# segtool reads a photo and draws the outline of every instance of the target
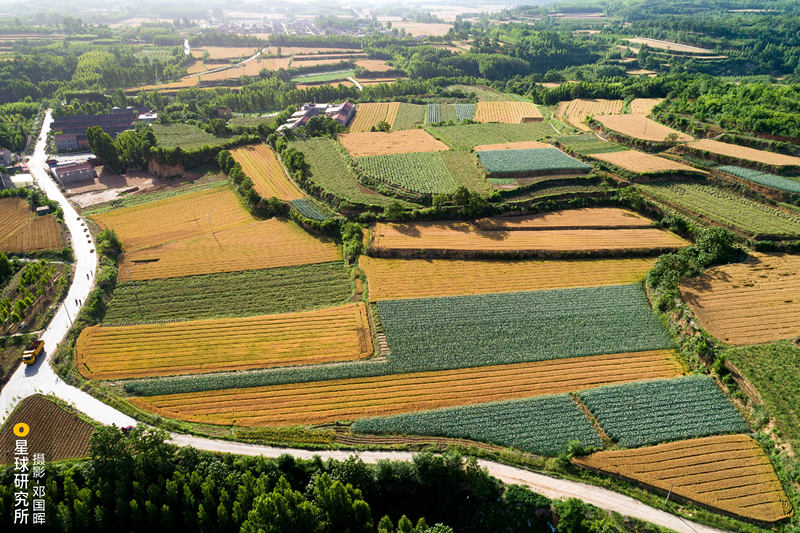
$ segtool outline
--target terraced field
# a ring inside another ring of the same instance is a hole
[[[7,252],[32,252],[53,249],[60,249],[64,243],[61,229],[58,221],[53,215],[37,216],[30,208],[27,200],[20,198],[0,198],[0,251]]]
[[[292,222],[286,222],[276,219],[269,219],[179,240],[124,255],[119,266],[119,280],[131,279],[140,280],[259,269],[329,262],[341,259],[340,251],[332,240],[314,237]]]
[[[565,102],[561,102],[556,113],[556,118],[564,120],[578,129],[584,131],[592,131],[584,122],[587,117],[591,116],[611,114],[618,114],[622,112],[623,100],[587,99],[577,99],[565,103],[568,105],[562,106]]]
[[[392,127],[393,131],[416,128],[425,123],[426,106],[406,103],[400,103],[400,105]]]
[[[192,421],[255,427],[322,423],[412,412],[447,407],[568,392],[606,384],[680,375],[679,366],[668,350],[628,354],[617,354],[539,362],[466,368],[445,371],[423,372],[256,387],[130,398],[131,403],[146,410],[169,417]]]
[[[567,155],[556,148],[550,147],[546,148],[536,148],[505,150],[484,150],[477,153],[484,168],[492,175],[543,175],[565,173],[585,173],[591,170],[591,166]]]
[[[480,122],[496,122],[513,124],[520,123],[542,121],[544,117],[534,103],[526,102],[484,101],[477,102],[475,114],[473,120]]]
[[[574,458],[575,463],[632,480],[676,495],[744,518],[766,522],[776,522],[792,514],[792,507],[774,471],[771,463],[759,444],[747,435],[726,435],[686,440],[639,449],[602,451],[586,457]]]
[[[163,244],[218,232],[251,223],[255,220],[241,205],[238,199],[226,184],[214,188],[171,197],[156,201],[118,209],[91,216],[93,220],[103,229],[112,228],[121,240],[126,254]]]
[[[350,430],[357,433],[419,435],[460,438],[513,447],[533,453],[553,456],[566,451],[570,441],[577,440],[585,446],[601,447],[602,443],[591,424],[577,405],[568,395],[555,395],[535,398],[483,404],[384,417],[357,420]]]
[[[304,198],[305,194],[288,178],[274,152],[266,145],[256,145],[232,149],[231,154],[235,161],[241,165],[243,171],[253,182],[254,189],[264,198],[274,197],[287,201]]]
[[[680,287],[683,300],[692,308],[702,325],[709,333],[725,343],[736,345],[754,344],[792,338],[800,333],[800,301],[797,297],[800,292],[800,257],[795,255],[767,254],[753,252],[745,262],[729,264],[715,267],[698,276],[684,280]]]
[[[625,284],[639,282],[656,261],[651,258],[589,260],[534,260],[512,261],[449,260],[383,259],[360,256],[359,266],[366,275],[369,283],[370,301],[495,293]]]
[[[701,375],[686,376],[688,377],[611,386],[580,392],[579,397],[589,408],[608,435],[622,446],[635,447],[673,440],[702,437],[717,434],[749,432],[749,428],[736,409],[728,400],[710,377]]]
[[[800,158],[783,154],[755,149],[743,146],[725,143],[709,139],[702,139],[687,144],[688,147],[694,150],[760,163],[771,165],[778,167],[800,167]]]
[[[538,291],[378,301],[377,308],[391,351],[390,357],[393,364],[402,369],[418,369],[472,366],[542,360],[608,353],[618,353],[671,348],[672,344],[663,327],[653,314],[639,284]]]
[[[594,118],[607,128],[633,138],[658,142],[665,141],[670,134],[677,134],[677,141],[692,141],[693,137],[663,125],[647,118],[643,115],[631,115],[600,115]]]
[[[381,155],[362,157],[356,159],[358,164],[368,175],[380,180],[410,191],[426,194],[454,194],[459,184],[449,170],[439,152],[416,153]]]
[[[361,303],[309,312],[259,316],[235,319],[204,320],[147,325],[112,327],[92,326],[83,330],[76,344],[76,367],[86,377],[92,379],[111,379],[240,370],[354,360],[370,356],[373,352],[366,307]]]
[[[131,283],[124,271],[115,289],[113,299],[109,302],[103,324],[119,324],[148,321],[191,320],[292,312],[328,307],[345,303],[352,291],[348,273],[342,262],[333,262],[268,269],[148,280]]]
[[[761,236],[765,235],[780,238],[790,238],[800,236],[800,216],[792,214],[738,195],[728,190],[709,185],[694,183],[672,183],[668,184],[640,184],[636,186],[657,201],[662,201],[679,209],[701,217],[729,228],[751,235]]]
[[[633,173],[640,174],[644,174],[670,172],[681,172],[695,174],[702,173],[698,169],[682,163],[665,158],[633,150],[626,150],[624,151],[616,151],[609,153],[596,153],[591,155],[592,158],[609,163],[613,165]]]
[[[352,156],[368,156],[417,152],[431,152],[447,150],[447,145],[437,140],[424,130],[420,129],[414,129],[389,132],[367,132],[343,134],[339,135],[339,141]]]
[[[589,155],[601,153],[606,154],[612,152],[627,151],[629,148],[623,145],[609,141],[606,141],[593,134],[589,135],[578,135],[564,136],[557,138],[558,142],[571,152],[576,152],[582,155]]]
[[[745,168],[733,166],[720,166],[715,169],[751,182],[791,193],[800,194],[800,183],[796,181],[772,174]]]
[[[458,150],[468,150],[479,145],[504,143],[546,139],[548,136],[552,136],[555,132],[550,125],[543,122],[532,122],[534,123],[510,124],[494,123],[461,125],[455,126],[426,126],[427,130],[431,132],[436,138],[440,139],[452,148]]]

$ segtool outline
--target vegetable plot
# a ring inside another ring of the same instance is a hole
[[[514,447],[528,452],[550,456],[567,451],[570,440],[578,440],[585,446],[601,447],[602,443],[590,423],[576,404],[568,395],[555,395],[536,398],[475,405],[385,417],[357,420],[352,427],[353,432],[363,433],[420,435],[470,439],[505,446]]]
[[[379,155],[356,158],[358,165],[369,175],[377,179],[403,188],[407,190],[424,194],[451,194],[455,192],[459,185],[452,175],[439,152],[425,152],[419,153]]]
[[[715,169],[752,182],[788,192],[800,194],[800,183],[795,181],[772,174],[756,170],[733,166],[720,166]]]
[[[736,409],[725,397],[711,378],[704,376],[687,376],[687,377],[606,387],[581,392],[579,396],[595,416],[608,435],[622,446],[633,447],[674,440],[700,437],[724,433],[749,433],[749,428]]]
[[[539,175],[543,174],[587,172],[591,170],[591,166],[567,155],[556,148],[530,148],[517,150],[490,150],[477,152],[481,163],[490,174],[503,175],[513,174],[518,175]]]

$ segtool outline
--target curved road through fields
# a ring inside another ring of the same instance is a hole
[[[135,420],[61,380],[47,363],[68,331],[79,309],[75,299],[84,302],[92,288],[97,267],[97,258],[91,237],[83,222],[49,174],[46,162],[45,143],[52,119],[48,110],[34,153],[29,162],[31,172],[39,185],[51,199],[56,200],[63,208],[65,221],[70,233],[76,260],[75,276],[68,295],[42,336],[45,341],[46,358],[42,357],[32,366],[20,366],[0,392],[0,424],[2,424],[19,401],[35,393],[52,394],[68,402],[90,417],[102,423],[123,426],[137,424]],[[597,507],[649,522],[682,533],[720,533],[720,530],[689,521],[649,506],[637,500],[606,489],[572,481],[559,479],[490,461],[479,460],[479,464],[493,476],[506,483],[523,485],[551,499],[578,498]],[[283,453],[302,459],[310,459],[315,456],[342,460],[356,455],[368,464],[383,460],[411,461],[413,454],[409,452],[387,451],[306,450],[271,447],[205,438],[182,434],[171,434],[172,442],[182,446],[190,446],[204,450],[254,456],[277,457]]]

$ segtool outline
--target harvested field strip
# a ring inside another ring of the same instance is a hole
[[[579,393],[581,400],[587,405],[607,434],[621,445],[627,447],[639,446],[674,440],[701,437],[715,434],[748,432],[749,428],[736,409],[723,394],[712,379],[706,376],[696,375],[681,378],[607,387]]]
[[[271,269],[180,277],[142,281],[132,285],[124,273],[117,285],[104,318],[104,324],[120,324],[145,321],[180,320],[191,320],[292,312],[334,306],[346,302],[351,292],[351,285],[347,271],[341,262],[333,262]]]
[[[697,150],[744,160],[752,161],[769,165],[780,166],[796,166],[800,167],[800,158],[774,152],[770,152],[733,144],[725,143],[709,139],[702,139],[687,144],[687,147]]]
[[[536,260],[503,262],[491,261],[392,259],[382,259],[360,256],[359,265],[368,278],[370,301],[492,293],[625,284],[639,282],[653,265],[656,259],[614,259],[592,260]]]
[[[711,335],[728,344],[741,345],[760,343],[792,338],[800,332],[800,278],[797,274],[800,270],[800,257],[793,255],[754,253],[745,262],[718,266],[696,277],[686,279],[681,285],[681,293],[684,301],[692,308],[701,324]]]
[[[424,435],[461,438],[514,447],[528,452],[552,456],[568,450],[569,442],[575,439],[585,446],[601,447],[602,443],[591,424],[577,405],[568,395],[564,394],[435,410],[385,417],[357,420],[350,430],[361,433]]]
[[[350,132],[366,132],[379,123],[383,121],[388,123],[390,127],[393,125],[399,109],[400,103],[395,102],[389,103],[362,103],[357,105],[355,115],[349,126]]]
[[[480,122],[520,123],[543,120],[543,116],[535,104],[527,102],[491,102],[486,101],[477,103],[474,120]]]
[[[53,215],[37,216],[30,208],[27,200],[20,198],[1,198],[0,203],[0,251],[7,252],[25,252],[61,248],[63,241],[61,230],[57,219]]]
[[[674,345],[652,312],[640,284],[522,292],[378,301],[377,308],[391,351],[389,361],[398,368],[412,370],[424,369],[434,360],[438,368],[501,364],[610,353],[617,353],[670,348]]]
[[[119,279],[123,281],[131,277],[136,280],[177,277],[190,275],[260,269],[337,261],[341,258],[339,250],[333,241],[314,237],[292,222],[269,219],[234,227],[211,234],[201,235],[131,253],[126,253],[120,262]]]
[[[621,113],[623,105],[623,100],[585,99],[578,99],[570,101],[567,108],[562,111],[562,115],[557,117],[562,119],[578,129],[584,131],[592,131],[584,122],[587,117],[611,114],[617,114]]]
[[[604,451],[574,459],[577,464],[620,476],[666,491],[671,490],[674,494],[701,504],[749,519],[767,522],[774,522],[791,515],[792,507],[767,457],[759,444],[747,435],[728,435],[686,440],[641,449]]]
[[[340,134],[339,141],[352,156],[366,156],[420,152],[430,152],[448,150],[448,146],[437,140],[424,130],[420,129],[411,129],[392,132],[371,132]]]
[[[473,150],[477,151],[511,150],[541,148],[553,148],[551,144],[535,141],[521,141],[519,142],[504,143],[481,145],[475,146]]]
[[[167,198],[152,202],[114,210],[95,215],[91,218],[102,228],[115,230],[121,241],[127,254],[146,248],[201,235],[209,235],[212,230],[216,232],[253,222],[253,218],[240,204],[238,199],[226,184],[215,188]]]
[[[629,137],[659,142],[663,142],[672,133],[677,134],[677,141],[693,141],[692,137],[651,120],[642,115],[600,115],[594,118],[608,129],[618,132]]]
[[[433,372],[421,372],[364,378],[336,380],[180,394],[132,398],[130,402],[144,409],[170,417],[192,421],[245,426],[315,424],[470,404],[567,392],[605,384],[679,375],[680,369],[668,350],[564,359],[556,361],[490,366]]]
[[[23,399],[7,419],[0,430],[0,449],[13,451],[18,437],[13,434],[13,427],[18,423],[24,422],[30,426],[30,433],[26,438],[30,451],[37,453],[43,453],[47,462],[84,457],[89,456],[89,441],[95,427],[73,413],[59,406],[47,397],[36,394]],[[4,460],[13,463],[12,454],[3,454],[0,458],[0,465]]]
[[[83,330],[76,345],[76,366],[85,377],[92,379],[121,379],[135,377],[158,376],[324,363],[359,359],[372,355],[373,349],[365,305],[360,303],[315,311],[251,317],[236,319],[205,320],[119,327],[92,326]]]
[[[499,231],[508,230],[559,229],[596,228],[646,228],[652,226],[652,221],[634,212],[614,207],[590,208],[570,209],[530,215],[488,218],[476,220],[475,225],[482,229]]]
[[[671,183],[669,184],[638,184],[637,187],[657,201],[662,201],[692,214],[751,235],[765,235],[790,238],[800,236],[800,216],[794,216],[784,211],[739,195],[729,190],[709,185],[694,183]]]
[[[665,99],[661,98],[635,98],[630,103],[630,110],[631,114],[647,116],[651,114],[654,107],[660,104]]]
[[[254,189],[264,198],[276,197],[282,200],[289,201],[304,198],[305,194],[288,178],[274,152],[266,144],[236,148],[230,152],[234,160],[240,164],[245,174],[253,181]]]
[[[687,165],[668,159],[633,150],[627,150],[625,151],[616,151],[609,153],[596,153],[591,155],[592,158],[609,163],[616,166],[633,173],[640,174],[667,172],[706,173]]]
[[[651,48],[663,49],[664,50],[704,55],[713,53],[714,51],[689,45],[655,39],[640,37],[626,39],[628,42],[636,44],[644,44]]]

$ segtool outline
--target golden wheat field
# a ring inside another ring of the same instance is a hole
[[[654,107],[661,103],[665,99],[661,98],[635,98],[630,103],[630,110],[631,114],[636,114],[646,116],[650,115]]]
[[[368,86],[382,84],[390,84],[400,80],[408,79],[404,77],[392,76],[394,77],[376,78],[355,78],[362,86]]]
[[[649,38],[636,37],[626,39],[628,42],[636,44],[644,44],[651,48],[655,48],[672,51],[699,54],[709,54],[714,52],[711,50],[705,49],[688,45]]]
[[[476,220],[475,224],[482,229],[491,230],[522,230],[538,228],[561,229],[588,228],[614,228],[647,227],[653,226],[651,220],[634,212],[614,207],[594,207],[562,210],[529,215],[486,218]]]
[[[27,200],[20,198],[1,198],[0,203],[0,251],[7,252],[22,252],[37,251],[60,248],[63,246],[62,232],[58,221],[53,215],[37,216],[30,208]]]
[[[333,54],[339,54],[362,53],[361,49],[349,49],[325,47],[316,47],[312,46],[308,47],[288,46],[272,46],[265,48],[263,53],[267,55],[277,55],[286,56],[320,54],[318,55]]]
[[[198,422],[256,427],[323,423],[503,400],[575,391],[607,384],[678,376],[683,372],[670,350],[580,357],[538,362],[500,365],[442,371],[400,374],[372,377],[209,391],[204,392],[130,398],[131,404],[167,417]]]
[[[373,354],[373,348],[365,303],[357,303],[322,310],[228,319],[217,319],[115,327],[93,326],[83,330],[76,344],[76,366],[83,376],[89,379],[117,379],[199,373],[339,362],[364,358]]]
[[[255,191],[265,198],[276,197],[282,200],[289,201],[296,199],[304,198],[305,196],[294,183],[289,179],[276,155],[269,146],[262,144],[258,145],[241,147],[231,150],[231,154],[236,162],[240,164],[244,173],[252,180]]]
[[[474,147],[474,151],[510,150],[519,149],[548,148],[553,148],[553,145],[546,143],[535,141],[521,141],[519,142],[514,142],[494,144],[480,145]]]
[[[700,173],[701,171],[690,166],[676,161],[634,150],[625,150],[616,152],[591,154],[590,157],[602,161],[606,162],[634,173],[641,174],[664,172],[683,172]]]
[[[391,128],[394,124],[400,105],[397,101],[387,103],[362,103],[357,105],[355,115],[350,123],[349,128],[350,132],[354,133],[361,132],[367,132],[381,121],[387,122]]]
[[[685,279],[680,288],[684,301],[692,308],[701,324],[711,335],[728,344],[742,345],[768,342],[795,337],[800,333],[800,279],[800,255],[769,254],[753,252],[745,262],[715,267],[696,277]]]
[[[423,129],[410,129],[391,132],[367,132],[340,134],[338,138],[343,147],[353,156],[364,156],[405,153],[422,152],[445,151],[449,149],[447,145],[436,139]]]
[[[778,166],[800,166],[800,158],[783,154],[755,149],[743,146],[725,143],[709,139],[704,139],[686,144],[690,148],[725,156]]]
[[[630,115],[600,115],[595,118],[607,128],[632,138],[654,141],[665,141],[671,133],[677,134],[677,141],[693,141],[692,137],[649,119],[642,115],[628,114]]]
[[[640,282],[655,263],[655,258],[584,260],[527,260],[502,262],[477,260],[417,259],[386,259],[361,256],[358,265],[368,278],[370,301],[496,293],[626,284]]]
[[[621,113],[623,105],[623,100],[590,99],[576,99],[571,101],[565,106],[561,107],[562,101],[557,109],[556,118],[564,120],[578,129],[584,131],[592,131],[584,122],[587,117],[610,114],[617,114]]]
[[[543,116],[536,105],[528,102],[494,101],[484,101],[477,103],[474,120],[478,122],[492,122],[511,123],[534,122],[543,120]]]
[[[335,243],[331,239],[314,237],[292,222],[285,222],[275,218],[227,228],[225,230],[202,234],[131,253],[125,253],[120,262],[119,273],[120,279],[151,279],[177,277],[200,274],[260,269],[336,261],[341,259],[341,255]]]
[[[747,435],[722,435],[674,442],[645,448],[603,451],[584,457],[574,458],[577,464],[624,477],[694,501],[741,517],[767,522],[775,522],[791,515],[792,507],[774,470],[770,461],[759,444]]]
[[[260,48],[256,46],[248,47],[205,46],[198,48],[193,48],[191,51],[192,56],[196,58],[201,58],[207,51],[210,57],[208,58],[217,60],[222,59],[236,59],[241,57],[246,58],[250,57],[257,53]]]
[[[139,86],[127,89],[126,92],[153,91],[162,91],[177,90],[195,86],[199,83],[199,78],[195,76],[192,76],[172,82],[157,84],[152,84]]]
[[[370,72],[385,72],[389,71],[394,70],[394,67],[388,64],[384,60],[366,59],[356,60],[355,64],[360,67]]]
[[[90,217],[103,229],[114,229],[122,242],[124,250],[128,253],[178,240],[219,231],[249,223],[255,220],[241,205],[233,191],[226,185],[106,212]]]

